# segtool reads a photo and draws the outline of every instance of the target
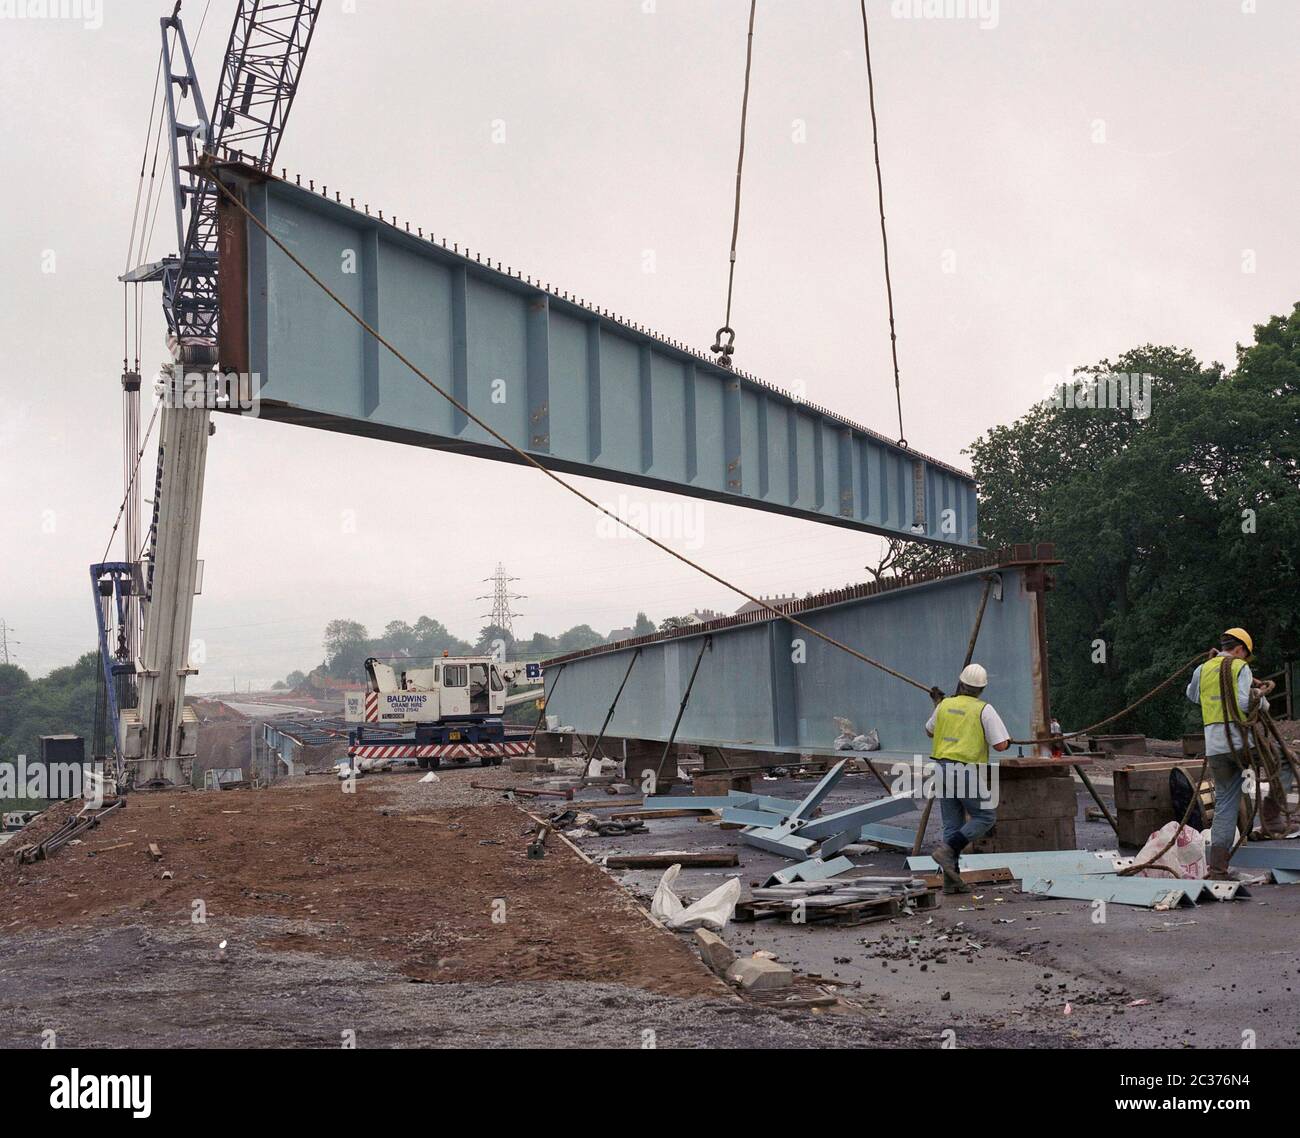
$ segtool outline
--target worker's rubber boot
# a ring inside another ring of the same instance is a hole
[[[1260,800],[1260,831],[1263,836],[1270,838],[1285,838],[1292,828],[1288,818],[1277,802],[1273,795],[1269,794]]]
[[[1211,846],[1206,879],[1214,881],[1231,881],[1240,880],[1239,876],[1229,868],[1230,849],[1218,846]]]
[[[947,842],[944,842],[931,851],[931,856],[941,869],[944,881],[943,888],[944,894],[964,894],[970,892],[970,887],[960,878],[957,855]]]

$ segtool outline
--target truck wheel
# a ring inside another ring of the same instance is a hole
[[[427,758],[417,758],[417,767],[422,770],[427,770],[429,761]]]
[[[494,759],[490,756],[486,755],[481,758],[480,763],[481,767],[488,767],[494,765]]]
[[[493,766],[498,766],[502,765],[504,756],[499,756],[493,759]]]
[[[432,757],[427,760],[429,770],[430,769],[438,769],[441,764],[441,757]]]

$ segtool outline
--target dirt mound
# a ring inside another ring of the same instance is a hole
[[[138,792],[84,842],[32,867],[0,862],[0,928],[6,936],[67,925],[115,926],[149,915],[188,926],[200,900],[208,919],[268,917],[293,920],[292,930],[267,937],[261,946],[390,962],[409,978],[431,981],[574,980],[622,983],[673,996],[719,995],[719,985],[681,940],[651,925],[614,881],[555,841],[540,861],[526,858],[528,819],[513,805],[460,806],[418,813],[382,812],[390,795],[382,783],[361,783],[353,795],[333,783],[268,790]],[[161,848],[162,861],[151,859],[149,844]]]
[[[202,723],[233,721],[248,723],[250,719],[239,711],[220,701],[197,698],[187,699],[187,703],[192,707]]]

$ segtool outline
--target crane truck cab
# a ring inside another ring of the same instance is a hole
[[[500,663],[487,656],[463,657],[447,656],[428,667],[409,668],[401,671],[373,657],[366,659],[367,693],[391,698],[374,701],[384,705],[379,722],[416,722],[443,719],[475,719],[501,715],[505,711],[508,685],[519,675],[520,666]]]
[[[426,666],[399,668],[373,657],[366,659],[367,689],[345,694],[345,720],[356,725],[351,732],[350,758],[371,764],[414,759],[423,770],[439,766],[444,759],[463,762],[477,757],[483,766],[499,765],[507,755],[526,753],[526,736],[511,739],[502,718],[507,706],[535,698],[535,691],[509,694],[509,686],[526,671],[526,664],[501,662],[489,656],[443,657]],[[367,740],[366,725],[408,728],[400,735],[372,731]]]

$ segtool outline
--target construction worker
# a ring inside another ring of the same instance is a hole
[[[1207,877],[1213,880],[1230,880],[1229,861],[1235,841],[1245,768],[1233,759],[1233,750],[1244,756],[1246,745],[1243,722],[1249,710],[1253,675],[1246,660],[1253,651],[1253,639],[1245,629],[1233,627],[1222,634],[1218,654],[1195,669],[1186,690],[1187,700],[1200,706],[1205,735],[1205,749],[1214,783],[1215,803]],[[1225,666],[1230,668],[1235,706],[1224,707],[1220,673]]]
[[[943,872],[945,894],[966,893],[971,890],[960,878],[959,857],[965,847],[986,833],[996,822],[996,812],[987,795],[987,783],[980,785],[980,776],[986,775],[990,747],[1001,753],[1009,747],[1009,733],[994,707],[981,698],[988,681],[987,672],[980,664],[969,664],[961,671],[956,695],[940,699],[924,728],[933,741],[931,756],[936,766],[936,794],[940,800],[943,842],[930,853]]]

